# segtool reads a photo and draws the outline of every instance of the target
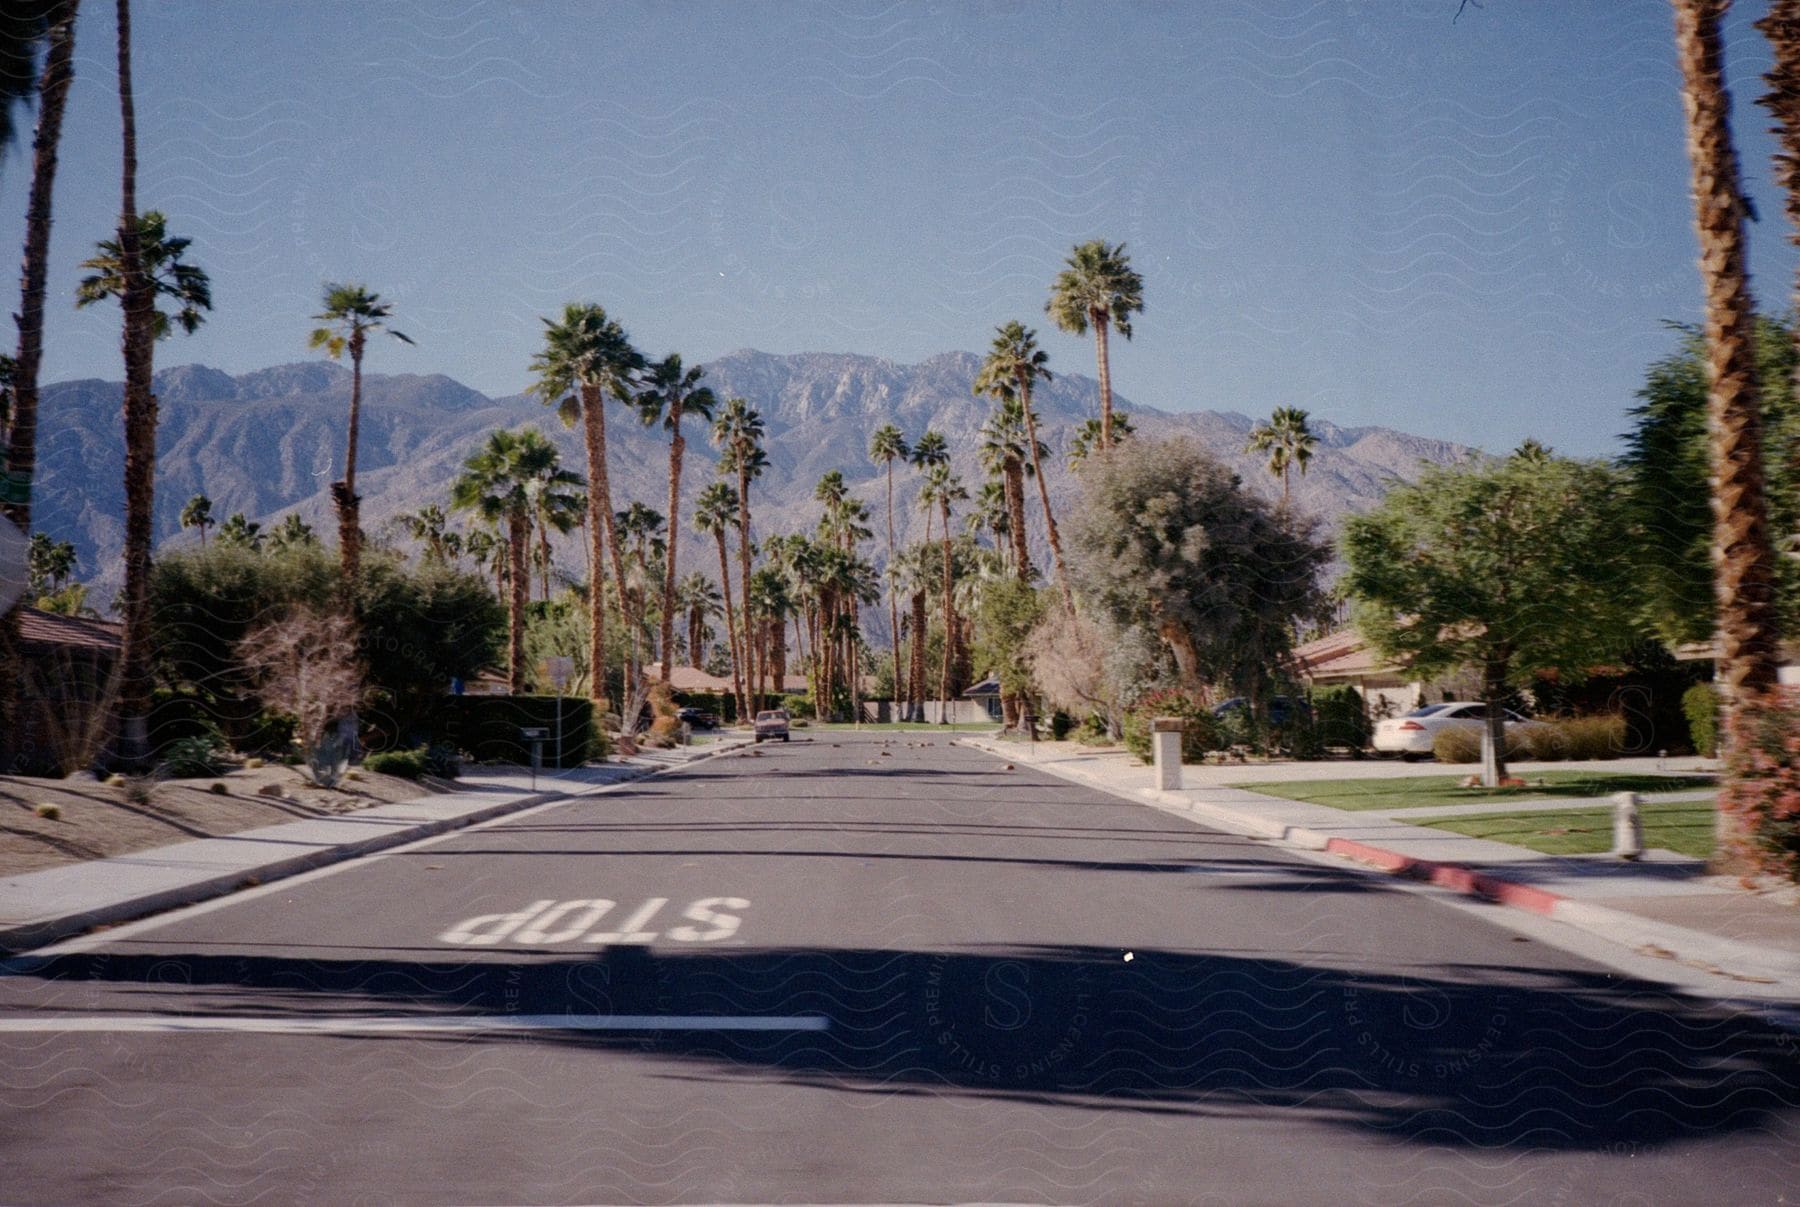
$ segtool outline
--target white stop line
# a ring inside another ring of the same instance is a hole
[[[464,1034],[503,1031],[815,1031],[827,1031],[830,1022],[823,1016],[498,1015],[314,1017],[283,1019],[260,1016],[191,1016],[140,1014],[134,1015],[54,1016],[0,1018],[0,1034],[37,1033],[242,1033],[300,1035],[423,1034]]]

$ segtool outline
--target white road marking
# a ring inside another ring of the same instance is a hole
[[[0,1033],[237,1033],[315,1035],[474,1033],[501,1031],[637,1031],[660,1030],[715,1031],[826,1031],[830,1021],[822,1016],[536,1015],[350,1016],[335,1017],[275,1018],[263,1016],[131,1015],[52,1016],[0,1018]]]

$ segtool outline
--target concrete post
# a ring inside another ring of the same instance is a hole
[[[1151,736],[1157,789],[1164,791],[1179,791],[1182,786],[1182,737],[1185,726],[1185,719],[1173,717],[1158,717],[1151,720]]]
[[[1636,793],[1622,792],[1613,795],[1614,809],[1614,831],[1613,854],[1621,859],[1637,860],[1643,853],[1643,825],[1639,809],[1640,799]]]

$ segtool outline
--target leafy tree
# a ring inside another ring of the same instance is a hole
[[[1112,395],[1107,331],[1112,328],[1129,341],[1132,335],[1131,315],[1143,311],[1143,280],[1131,267],[1123,244],[1111,245],[1098,239],[1076,246],[1053,284],[1046,311],[1059,328],[1074,335],[1084,335],[1093,328],[1101,403],[1099,448],[1105,450],[1113,444]]]
[[[513,695],[525,693],[524,629],[528,587],[526,567],[533,484],[556,465],[557,453],[554,445],[533,427],[515,431],[503,430],[492,433],[484,447],[465,461],[464,472],[453,482],[451,494],[452,508],[476,512],[486,522],[505,525],[508,545],[509,585],[509,685]]]
[[[76,548],[68,541],[55,541],[47,534],[39,532],[33,535],[29,543],[27,557],[28,595],[40,595],[58,591],[76,568]]]
[[[1633,559],[1620,531],[1625,527],[1622,484],[1617,471],[1602,463],[1547,456],[1541,448],[1527,448],[1492,463],[1426,470],[1417,483],[1396,486],[1373,512],[1346,521],[1340,549],[1346,568],[1341,588],[1352,602],[1352,620],[1374,649],[1425,677],[1467,665],[1480,673],[1495,761],[1489,778],[1505,775],[1502,705],[1509,691],[1545,669],[1578,679],[1596,664],[1624,654],[1637,634]]]
[[[1246,451],[1268,455],[1269,472],[1280,477],[1282,484],[1282,499],[1285,505],[1290,499],[1289,480],[1290,469],[1297,466],[1303,477],[1317,444],[1317,437],[1309,428],[1307,410],[1290,407],[1279,407],[1273,413],[1270,420],[1252,429]]]
[[[530,368],[537,378],[529,388],[545,405],[556,406],[564,426],[582,425],[589,489],[586,527],[591,581],[589,585],[589,664],[596,669],[590,677],[590,690],[597,709],[606,708],[606,609],[600,585],[600,567],[610,551],[620,614],[629,615],[624,596],[625,578],[621,540],[612,525],[614,515],[609,481],[604,402],[607,392],[622,402],[630,402],[633,376],[644,365],[644,358],[631,344],[625,330],[596,303],[568,303],[559,320],[543,319],[545,346],[532,357]]]
[[[1034,710],[1031,703],[1038,693],[1031,661],[1031,636],[1048,611],[1046,596],[1018,578],[1005,577],[986,583],[974,612],[978,637],[973,651],[979,666],[996,677],[1004,697],[1019,702],[1018,726],[1022,732],[1033,734]]]
[[[327,283],[324,288],[322,311],[312,317],[322,324],[310,334],[310,347],[323,349],[335,361],[348,351],[352,366],[352,384],[347,430],[344,478],[331,484],[331,492],[338,512],[340,556],[347,593],[357,580],[362,538],[359,517],[360,500],[355,490],[362,390],[362,364],[369,332],[386,330],[391,337],[409,345],[414,342],[401,332],[386,327],[392,307],[361,283]]]
[[[212,517],[212,502],[204,493],[197,493],[188,500],[179,515],[179,522],[182,529],[194,528],[199,531],[201,549],[206,546],[206,530],[216,524]]]
[[[1181,688],[1197,692],[1216,682],[1257,699],[1270,674],[1289,654],[1295,624],[1319,610],[1318,576],[1330,554],[1305,520],[1276,510],[1246,490],[1235,474],[1188,438],[1134,445],[1128,456],[1117,450],[1092,455],[1084,474],[1084,499],[1070,526],[1076,591],[1121,627],[1143,626],[1162,640],[1175,660]]]

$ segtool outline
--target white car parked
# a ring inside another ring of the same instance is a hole
[[[1372,745],[1377,752],[1397,753],[1407,760],[1432,754],[1435,737],[1446,729],[1461,728],[1479,732],[1486,723],[1486,703],[1478,701],[1426,705],[1397,718],[1378,722],[1374,730]],[[1503,710],[1508,731],[1537,723],[1510,710]]]

